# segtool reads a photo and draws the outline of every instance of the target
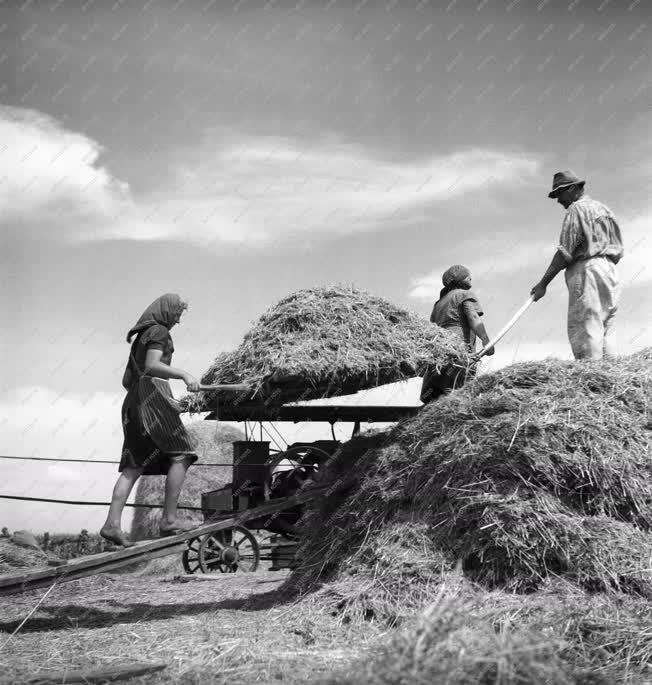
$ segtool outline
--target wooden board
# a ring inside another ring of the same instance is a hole
[[[242,421],[246,420],[255,421],[286,421],[290,422],[311,421],[319,421],[333,423],[338,421],[367,423],[386,422],[395,422],[416,415],[422,406],[407,405],[401,406],[367,405],[362,406],[350,405],[292,405],[270,406],[260,403],[247,403],[243,402],[236,404],[220,404],[217,410],[212,412],[207,416],[205,420]]]
[[[24,685],[53,685],[73,683],[103,683],[120,681],[160,671],[167,667],[165,661],[147,664],[141,663],[128,664],[103,668],[98,670],[70,670],[58,672],[45,671],[40,674],[29,677],[23,681]]]
[[[71,559],[64,565],[53,567],[45,567],[32,570],[21,570],[11,574],[0,575],[0,596],[51,585],[55,582],[66,582],[126,566],[137,561],[143,561],[182,552],[187,541],[206,534],[228,529],[254,519],[262,518],[315,499],[328,493],[330,489],[326,486],[304,488],[291,497],[272,500],[260,506],[230,515],[218,516],[212,521],[187,532],[154,540],[141,541],[130,547],[113,552],[107,552]]]
[[[186,548],[186,543],[150,552],[143,556],[114,559],[106,559],[100,563],[79,568],[81,564],[73,566],[70,572],[57,575],[50,575],[38,572],[22,574],[20,581],[9,583],[5,586],[0,586],[0,595],[6,595],[50,586],[54,583],[61,583],[76,580],[106,572],[111,572],[141,561],[147,561],[172,554],[181,554]],[[15,578],[16,574],[9,576],[0,576],[0,583],[6,579]],[[102,553],[111,555],[116,553]]]

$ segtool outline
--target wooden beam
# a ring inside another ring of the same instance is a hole
[[[68,670],[59,672],[48,671],[38,675],[31,676],[21,682],[27,685],[55,685],[73,683],[103,683],[124,680],[160,671],[166,668],[168,664],[164,662],[138,663],[114,666],[96,670],[78,670],[72,671]]]
[[[294,405],[268,406],[264,404],[242,403],[230,405],[221,402],[218,412],[211,412],[205,420],[238,421],[286,421],[290,422],[311,421],[328,422],[333,423],[338,421],[367,423],[386,422],[395,422],[416,415],[422,407],[413,405],[401,406],[367,405]]]
[[[11,576],[0,576],[0,596],[12,594],[23,591],[47,587],[56,582],[66,582],[80,579],[101,573],[111,572],[130,565],[174,554],[181,554],[186,548],[186,544],[178,544],[171,547],[121,559],[107,559],[101,563],[73,569],[67,574],[58,575],[36,572],[32,574],[24,573],[17,582],[5,583],[5,579],[15,578],[15,574]],[[115,553],[105,553],[110,555]]]

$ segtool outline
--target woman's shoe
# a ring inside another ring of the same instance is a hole
[[[110,527],[104,526],[100,531],[100,536],[105,539],[119,546],[126,547],[132,547],[134,544],[120,528]]]

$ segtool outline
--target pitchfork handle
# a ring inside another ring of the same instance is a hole
[[[485,355],[488,350],[500,341],[503,337],[514,325],[530,306],[534,301],[534,296],[531,295],[528,299],[499,332],[475,355],[478,359]]]
[[[251,389],[251,386],[244,384],[218,384],[214,385],[199,385],[199,391],[214,391],[218,390],[222,391],[241,392],[245,392]]]

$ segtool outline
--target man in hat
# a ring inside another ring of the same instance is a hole
[[[614,319],[617,309],[621,290],[616,267],[623,254],[623,246],[620,229],[612,212],[603,204],[587,196],[584,191],[585,181],[580,179],[570,170],[554,173],[552,191],[548,194],[566,209],[558,247],[547,270],[539,282],[530,290],[536,301],[544,297],[548,284],[564,269],[569,295],[568,322],[568,336],[575,359],[600,359],[614,354],[612,336],[614,329]]]

